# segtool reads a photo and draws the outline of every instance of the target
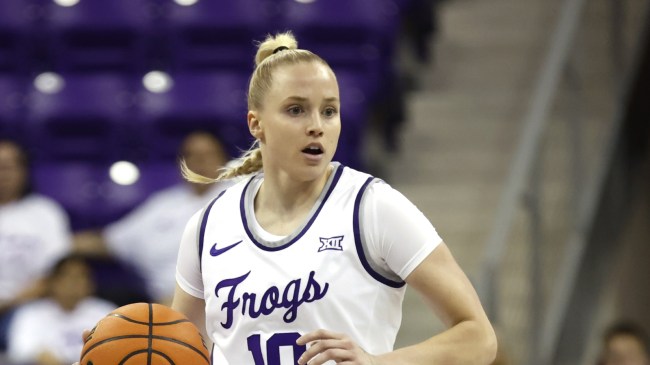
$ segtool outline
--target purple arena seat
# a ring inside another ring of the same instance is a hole
[[[366,82],[374,84],[370,90],[381,90],[393,74],[393,56],[399,24],[399,7],[391,0],[332,0],[303,3],[292,0],[281,0],[283,12],[277,25],[281,29],[292,29],[299,40],[299,46],[313,51],[321,56],[335,69],[340,68],[355,69],[366,77]]]
[[[148,0],[83,0],[72,6],[66,7],[58,5],[52,1],[47,2],[45,9],[45,26],[53,68],[60,71],[111,70],[142,71],[145,67],[146,58],[152,34],[152,25],[155,19],[152,3]]]
[[[204,130],[212,132],[224,142],[230,155],[239,155],[240,149],[247,149],[252,141],[246,124],[246,95],[248,74],[218,71],[220,72],[184,72],[171,75],[174,84],[168,91],[160,93],[151,92],[143,87],[137,93],[137,110],[138,127],[141,133],[144,147],[152,159],[173,160],[177,154],[182,138],[191,131]]]
[[[342,66],[365,65],[380,61],[391,51],[399,22],[399,8],[390,0],[337,0],[317,1],[304,3],[293,0],[282,0],[282,26],[295,32],[300,42],[305,48],[313,50],[331,63]]]
[[[397,3],[393,0],[332,0],[303,3],[292,0],[281,0],[284,7],[284,26],[295,31],[302,47],[313,50],[320,55],[336,70],[340,68],[355,69],[369,86],[367,95],[370,104],[375,110],[385,138],[387,148],[395,149],[397,144],[394,138],[398,126],[404,119],[404,97],[400,83],[400,77],[394,61],[395,48],[402,21],[400,11],[410,4],[403,1]],[[413,4],[420,1],[412,0]]]
[[[370,102],[368,86],[364,77],[353,70],[341,69],[335,70],[339,87],[341,102],[341,134],[338,147],[334,159],[348,166],[358,169],[363,169],[363,150],[365,146],[365,142],[364,137],[369,127],[368,122],[370,107]]]
[[[100,161],[111,161],[125,157],[125,147],[132,123],[129,123],[128,114],[133,102],[128,79],[121,75],[109,74],[69,74],[62,76],[63,83],[60,90],[40,91],[33,85],[29,93],[26,122],[29,133],[27,138],[37,160]]]
[[[94,209],[101,209],[96,198],[99,187],[99,170],[95,165],[80,163],[57,163],[43,164],[37,163],[33,165],[32,177],[35,190],[56,200],[65,208],[70,218],[73,229],[84,229],[94,227],[98,223],[94,215]]]
[[[24,111],[25,93],[25,83],[21,78],[0,74],[0,138],[10,138],[22,142],[23,136],[22,130],[23,126],[21,122],[22,112]]]
[[[275,0],[239,0],[199,1],[190,6],[182,6],[170,0],[166,0],[164,10],[164,23],[166,36],[169,41],[169,56],[171,60],[171,67],[177,70],[198,69],[229,69],[251,71],[254,67],[253,59],[255,52],[252,40],[261,40],[268,31],[267,22],[275,13]]]
[[[2,0],[0,3],[0,71],[9,72],[21,71],[22,72],[27,71],[32,61],[30,57],[32,41],[35,31],[35,25],[37,21],[38,9],[34,1],[26,0]]]
[[[107,224],[120,218],[145,200],[151,193],[180,182],[181,178],[178,167],[175,162],[144,164],[137,165],[140,170],[140,178],[131,185],[120,185],[111,180],[109,173],[110,163],[69,162],[55,162],[39,163],[34,165],[33,174],[35,189],[39,192],[52,198],[61,203],[70,216],[72,228],[77,230],[102,227]]]

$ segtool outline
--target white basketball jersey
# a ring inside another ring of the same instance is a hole
[[[364,191],[377,180],[369,175],[336,164],[335,169],[305,223],[292,234],[276,242],[265,241],[257,228],[253,210],[253,200],[263,178],[260,173],[228,189],[207,207],[200,221],[198,240],[205,301],[207,330],[214,342],[213,363],[217,365],[294,365],[305,349],[294,343],[299,336],[320,328],[347,334],[369,353],[378,354],[392,350],[401,319],[401,307],[406,285],[398,276],[379,272],[364,252],[363,229],[360,225],[359,213]]]

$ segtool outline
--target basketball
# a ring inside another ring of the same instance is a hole
[[[135,303],[118,308],[99,321],[87,338],[81,353],[80,365],[195,365],[210,364],[210,356],[199,330],[181,313],[163,305],[148,303]]]

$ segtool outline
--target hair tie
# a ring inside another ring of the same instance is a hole
[[[285,46],[280,46],[276,48],[275,48],[273,52],[273,54],[277,54],[276,53],[284,50],[288,50],[289,48]]]

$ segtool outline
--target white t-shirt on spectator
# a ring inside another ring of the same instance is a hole
[[[34,362],[43,351],[47,351],[53,354],[62,363],[71,363],[78,361],[83,346],[82,331],[91,329],[104,317],[116,308],[114,304],[98,298],[89,297],[80,302],[72,312],[66,312],[53,299],[44,299],[25,304],[16,311],[9,329],[8,338],[8,348],[7,355],[11,361],[21,363]]]
[[[140,206],[120,220],[109,225],[104,231],[104,237],[111,252],[121,259],[134,265],[142,275],[154,300],[164,300],[172,297],[175,289],[175,278],[177,255],[185,225],[191,216],[197,211],[201,209],[232,183],[226,181],[213,184],[210,189],[201,195],[197,195],[187,184],[174,186],[155,193]]]
[[[0,301],[12,299],[36,280],[43,276],[56,261],[71,249],[71,236],[67,214],[59,204],[50,198],[36,194],[32,194],[20,200],[0,206]]]

